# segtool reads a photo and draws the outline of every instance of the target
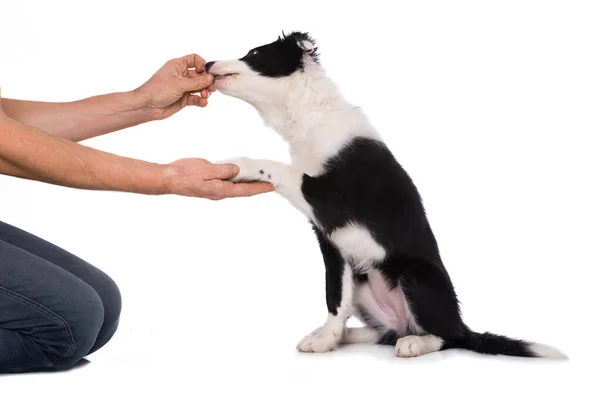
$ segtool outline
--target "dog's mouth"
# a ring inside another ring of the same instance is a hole
[[[221,74],[213,73],[215,80],[221,80],[226,79],[230,77],[238,75],[237,73],[231,73]]]

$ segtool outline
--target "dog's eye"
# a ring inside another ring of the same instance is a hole
[[[260,52],[257,50],[254,50],[250,51],[248,55],[250,56],[254,56],[258,54]]]

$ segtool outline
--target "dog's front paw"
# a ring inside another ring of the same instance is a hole
[[[297,348],[300,352],[318,353],[334,351],[341,339],[341,334],[337,334],[331,330],[324,328],[319,328],[312,333],[306,336],[298,343]]]
[[[219,164],[236,164],[239,168],[239,172],[236,176],[229,179],[230,181],[235,182],[252,182],[261,180],[266,181],[260,173],[260,167],[256,166],[256,161],[246,157],[238,157],[219,162]]]

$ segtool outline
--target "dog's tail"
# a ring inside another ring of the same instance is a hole
[[[535,357],[559,359],[569,359],[564,353],[553,347],[543,344],[514,339],[508,337],[487,332],[483,333],[470,332],[462,338],[448,341],[444,343],[444,348],[461,348],[471,350],[479,353],[496,355],[500,354],[504,355],[524,357]]]

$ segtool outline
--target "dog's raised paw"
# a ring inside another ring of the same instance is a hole
[[[252,165],[253,164],[252,159],[245,157],[236,157],[218,162],[218,164],[232,164],[237,165],[239,169],[239,173],[235,176],[227,180],[234,182],[250,182],[254,181],[261,180],[259,175],[254,169]]]
[[[239,168],[239,172],[235,177],[228,179],[233,182],[251,182],[260,181],[271,182],[271,173],[262,165],[260,161],[245,157],[237,157],[231,159],[220,161],[219,164],[236,164]]]

